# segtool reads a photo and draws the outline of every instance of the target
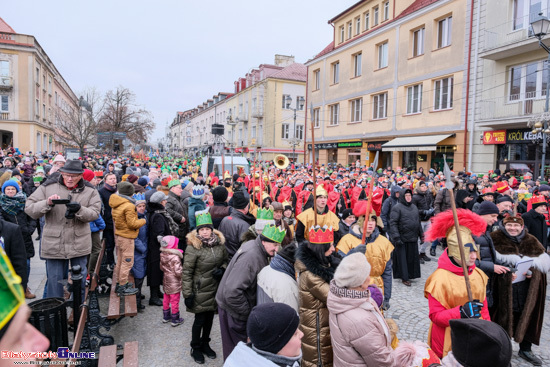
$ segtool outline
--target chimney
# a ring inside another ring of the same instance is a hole
[[[294,56],[281,55],[277,54],[275,56],[275,64],[276,66],[285,67],[295,63],[295,59]]]

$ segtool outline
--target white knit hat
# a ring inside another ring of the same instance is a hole
[[[366,258],[365,254],[359,252],[348,255],[344,258],[338,266],[334,275],[334,280],[337,286],[343,288],[349,288],[358,287],[362,285],[370,274],[371,267]]]

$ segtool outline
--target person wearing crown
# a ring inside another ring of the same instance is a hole
[[[309,230],[307,240],[300,244],[296,253],[295,269],[298,275],[299,301],[300,329],[304,334],[302,341],[302,347],[303,355],[302,366],[306,367],[323,366],[332,366],[333,358],[329,326],[329,313],[327,307],[327,300],[330,284],[340,260],[339,256],[335,252],[333,241],[333,228],[327,226],[321,227],[312,225]]]
[[[310,208],[301,213],[296,217],[297,221],[296,232],[296,239],[299,244],[309,239],[309,229],[316,224],[321,227],[325,226],[333,228],[333,231],[338,231],[339,227],[339,218],[334,213],[330,211],[327,205],[328,195],[327,191],[323,187],[321,184],[316,189],[316,200],[317,218],[315,219],[314,207]]]
[[[195,217],[195,213],[206,209],[206,205],[203,199],[205,195],[205,186],[199,185],[194,187],[190,198],[188,204],[189,229],[191,231],[196,228]]]
[[[457,209],[459,224],[458,234],[454,224],[453,211],[448,210],[435,216],[431,227],[426,233],[426,239],[431,242],[437,239],[446,238],[448,247],[440,256],[438,262],[438,268],[430,275],[425,284],[424,295],[429,301],[429,317],[431,321],[428,339],[428,343],[435,353],[441,358],[446,356],[451,350],[451,330],[449,324],[450,320],[457,319],[480,318],[486,320],[490,320],[486,297],[486,289],[488,278],[482,270],[476,267],[475,262],[478,257],[479,247],[475,242],[472,236],[479,236],[486,231],[487,224],[480,216],[465,209]],[[458,236],[460,236],[469,277],[471,291],[473,300],[469,300],[463,272]]]

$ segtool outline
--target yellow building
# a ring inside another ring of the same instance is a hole
[[[41,46],[33,36],[16,33],[9,25],[0,18],[0,142],[2,149],[12,146],[19,149],[23,153],[27,151],[40,152],[60,150],[61,146],[56,143],[55,114],[57,107],[72,109],[78,108],[78,100]]]
[[[469,5],[465,0],[362,0],[328,21],[334,28],[333,40],[324,50],[305,64],[308,68],[307,106],[314,106],[308,119],[314,121],[315,131],[316,155],[321,164],[331,163],[350,164],[360,159],[362,164],[371,164],[376,151],[380,151],[379,167],[401,167],[409,169],[430,168],[441,169],[444,153],[456,169],[462,169],[467,161],[465,146],[465,115],[468,59]],[[307,140],[311,144],[311,133],[308,125]]]

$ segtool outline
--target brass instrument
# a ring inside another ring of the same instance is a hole
[[[289,159],[286,155],[280,154],[275,157],[274,162],[276,168],[283,170],[287,168],[290,163]]]

